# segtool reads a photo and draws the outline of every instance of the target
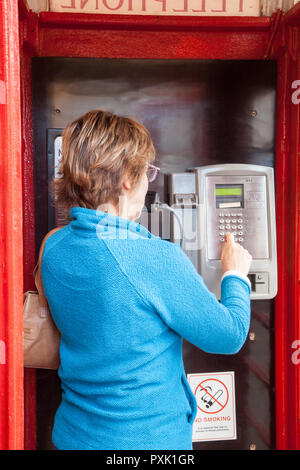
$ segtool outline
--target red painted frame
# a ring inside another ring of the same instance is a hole
[[[89,57],[179,59],[262,59],[269,57],[278,60],[277,137],[276,165],[278,257],[279,290],[276,300],[275,352],[276,360],[276,424],[278,449],[300,449],[299,368],[291,362],[291,344],[294,339],[300,339],[299,270],[299,107],[291,104],[291,81],[297,78],[299,49],[300,3],[284,16],[280,13],[271,18],[207,17],[190,18],[182,17],[131,16],[43,13],[38,16],[28,10],[23,0],[19,0],[20,21],[22,84],[23,183],[24,203],[24,289],[30,288],[32,284],[31,274],[34,264],[34,222],[32,126],[30,56]],[[25,448],[34,448],[35,436],[35,390],[34,371],[25,371]],[[14,22],[9,27],[16,28],[16,0],[3,0],[1,4],[11,4]],[[16,319],[12,326],[20,334],[20,304],[15,309]],[[15,285],[16,280],[11,279],[18,300],[20,296],[21,276],[20,270],[17,274],[19,285]],[[7,204],[8,213],[20,215],[20,206]],[[14,389],[6,389],[6,399],[17,400]],[[6,155],[13,155],[5,139],[0,137]],[[17,357],[21,355],[19,342],[11,342],[11,351],[18,350]],[[18,237],[13,237],[13,243],[20,256],[21,250]],[[1,416],[0,429],[4,429],[8,421]],[[13,377],[20,392],[20,374]],[[0,120],[6,119],[7,125],[12,124],[1,111]],[[15,263],[14,253],[10,253],[9,259]],[[7,180],[12,182],[15,178],[12,173]],[[14,426],[22,426],[20,417]],[[13,144],[19,146],[18,134]],[[1,378],[0,386],[7,383]],[[5,443],[0,440],[0,448]],[[0,12],[3,16],[3,6]]]
[[[292,94],[295,90],[292,86],[293,81],[300,79],[300,4],[296,4],[282,19],[270,50],[270,57],[278,60],[277,121],[276,185],[277,199],[276,208],[277,216],[278,250],[278,293],[275,303],[276,312],[275,323],[275,360],[277,449],[300,449],[300,364],[293,364],[292,355],[294,351],[292,347],[293,342],[300,339],[300,240],[299,217],[300,177],[300,104],[294,104],[292,100]]]
[[[22,72],[20,76],[21,82],[21,94],[22,138],[23,172],[23,239],[24,255],[23,264],[24,292],[35,289],[32,273],[35,265],[35,248],[34,195],[33,156],[33,133],[32,110],[31,81],[31,57],[38,55],[36,46],[38,35],[38,16],[28,10],[23,0],[19,0],[20,61],[20,68]],[[32,450],[36,448],[36,377],[35,370],[28,369],[24,369],[24,408],[25,418],[23,439],[25,443],[25,449]]]
[[[22,449],[23,445],[23,317],[22,311],[23,297],[23,274],[22,269],[23,257],[22,174],[20,91],[20,70],[18,22],[18,7],[16,3],[9,0],[1,0],[0,5],[0,151],[0,261],[0,335],[1,346],[0,369],[0,449]]]

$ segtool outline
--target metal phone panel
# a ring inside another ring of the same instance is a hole
[[[221,257],[222,242],[224,241],[224,235],[227,231],[233,233],[235,240],[248,250],[254,259],[269,259],[268,229],[268,221],[266,191],[266,178],[264,175],[260,176],[239,176],[225,175],[223,176],[207,176],[206,181],[207,221],[207,233],[208,259],[215,260]],[[243,207],[234,207],[235,203],[231,203],[231,207],[225,207],[217,208],[216,203],[216,186],[221,184],[236,185],[243,185]]]
[[[251,299],[269,299],[275,297],[277,290],[276,222],[275,215],[275,204],[274,173],[272,168],[258,165],[238,164],[222,164],[191,168],[196,173],[196,183],[199,202],[205,209],[202,213],[200,225],[204,225],[205,240],[199,252],[200,266],[200,271],[209,289],[220,299],[221,294],[220,281],[222,274],[222,267],[220,259],[223,235],[217,232],[234,232],[232,225],[236,226],[236,241],[246,248],[252,256],[252,262],[248,276],[252,285]],[[216,185],[243,185],[244,191],[244,196],[240,207],[216,207]],[[244,231],[239,238],[238,230]]]

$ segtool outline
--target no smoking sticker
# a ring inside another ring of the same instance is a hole
[[[234,384],[234,372],[188,374],[187,379],[197,401],[197,414],[193,426],[193,442],[203,441],[224,440],[236,439],[235,391]]]

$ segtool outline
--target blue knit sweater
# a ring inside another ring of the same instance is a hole
[[[242,347],[248,333],[250,313],[250,291],[248,283],[240,276],[228,275],[221,282],[221,303],[210,293],[189,259],[179,246],[151,234],[146,228],[135,222],[99,211],[74,206],[70,211],[72,222],[49,237],[45,245],[42,263],[42,275],[45,292],[53,318],[61,333],[59,374],[62,390],[62,401],[56,413],[52,438],[57,449],[113,449],[192,450],[192,426],[197,410],[196,401],[187,381],[182,358],[182,338],[209,353],[234,354]]]

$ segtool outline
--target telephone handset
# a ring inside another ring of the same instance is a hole
[[[209,288],[220,300],[220,281],[222,274],[222,269],[220,260],[222,245],[226,231],[233,233],[235,240],[247,249],[253,258],[248,276],[252,286],[251,299],[266,299],[275,297],[277,290],[277,266],[274,173],[272,168],[263,166],[243,164],[222,164],[191,168],[185,173],[176,173],[169,175],[169,188],[170,204],[182,222],[184,237],[183,248],[191,259]],[[172,241],[178,242],[178,224],[173,223]]]

